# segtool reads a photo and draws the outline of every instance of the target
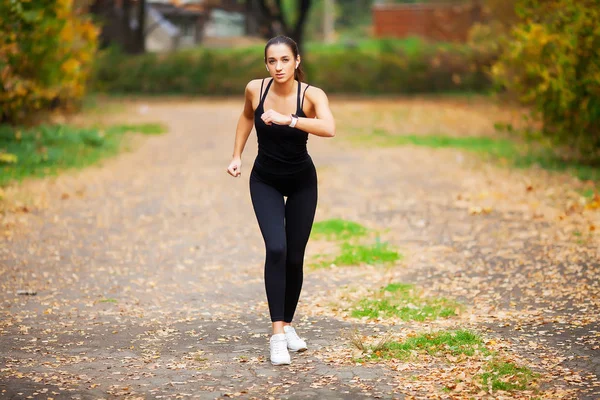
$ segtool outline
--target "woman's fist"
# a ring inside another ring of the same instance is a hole
[[[234,158],[229,165],[227,169],[227,171],[231,176],[236,177],[240,176],[241,174],[241,159],[239,158]]]
[[[269,109],[261,115],[261,118],[267,126],[273,124],[281,125],[289,125],[292,121],[291,115],[284,115],[277,112],[271,109]]]

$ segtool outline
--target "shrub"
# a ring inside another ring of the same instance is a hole
[[[97,30],[87,18],[79,14],[73,4],[73,0],[48,0],[26,1],[0,0],[0,71],[1,75],[0,98],[0,122],[14,123],[28,119],[36,112],[50,107],[68,109],[72,108],[83,95],[96,47]]]
[[[463,45],[427,45],[423,43],[419,46],[404,50],[399,46],[392,45],[387,41],[382,41],[381,45],[367,48],[317,47],[310,50],[303,60],[308,82],[331,93],[360,94],[440,92],[445,91],[470,91],[487,89],[492,81],[484,72],[484,67],[492,64],[495,56],[476,52]],[[264,71],[262,49],[237,49],[219,50],[202,48],[167,54],[146,54],[138,56],[126,56],[113,49],[103,53],[97,62],[94,83],[94,87],[101,91],[117,93],[146,93],[161,94],[172,93],[206,95],[239,95],[249,80],[266,76]]]
[[[600,163],[600,51],[600,23],[600,9],[596,0],[519,0],[516,9],[521,21],[512,30],[511,39],[499,62],[493,68],[494,76],[501,85],[518,96],[523,102],[533,106],[534,116],[541,120],[543,127],[541,132],[555,143],[565,145],[572,150],[567,156],[591,163]]]

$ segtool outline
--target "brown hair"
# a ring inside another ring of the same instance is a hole
[[[266,63],[267,54],[267,50],[271,45],[278,44],[284,44],[288,46],[291,50],[294,56],[295,61],[299,54],[297,43],[291,38],[286,36],[281,35],[272,38],[268,41],[265,47],[264,53],[265,63]],[[299,82],[303,82],[305,78],[304,72],[302,68],[302,64],[301,62],[295,70],[295,79],[299,81]]]

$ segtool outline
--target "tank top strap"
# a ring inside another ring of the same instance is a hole
[[[265,90],[264,94],[262,94],[262,83],[261,86],[261,92],[260,105],[263,105],[265,99],[268,92],[273,81],[273,79],[271,79],[268,84]],[[264,83],[264,78],[263,80],[263,85]]]
[[[301,110],[300,91],[301,93],[301,82],[299,81],[298,80],[297,98],[297,107],[296,114],[298,114]]]
[[[302,110],[304,101],[305,97],[305,94],[310,85],[308,83],[307,85],[303,92],[300,108],[301,108]]]
[[[260,94],[259,99],[262,99],[262,94],[263,90],[264,82],[265,79],[263,78],[261,83]]]

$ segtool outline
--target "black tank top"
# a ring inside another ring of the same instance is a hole
[[[282,173],[298,171],[311,161],[307,148],[308,133],[304,131],[284,125],[266,125],[260,116],[264,113],[264,101],[274,79],[270,80],[263,95],[264,78],[261,87],[261,96],[259,104],[256,109],[254,114],[255,128],[257,133],[258,147],[258,153],[257,160],[261,166],[271,169],[275,169]],[[304,95],[309,85],[305,88],[301,101],[300,95],[302,83],[298,82],[297,104],[296,115],[300,117],[306,117],[302,109],[304,99]]]

